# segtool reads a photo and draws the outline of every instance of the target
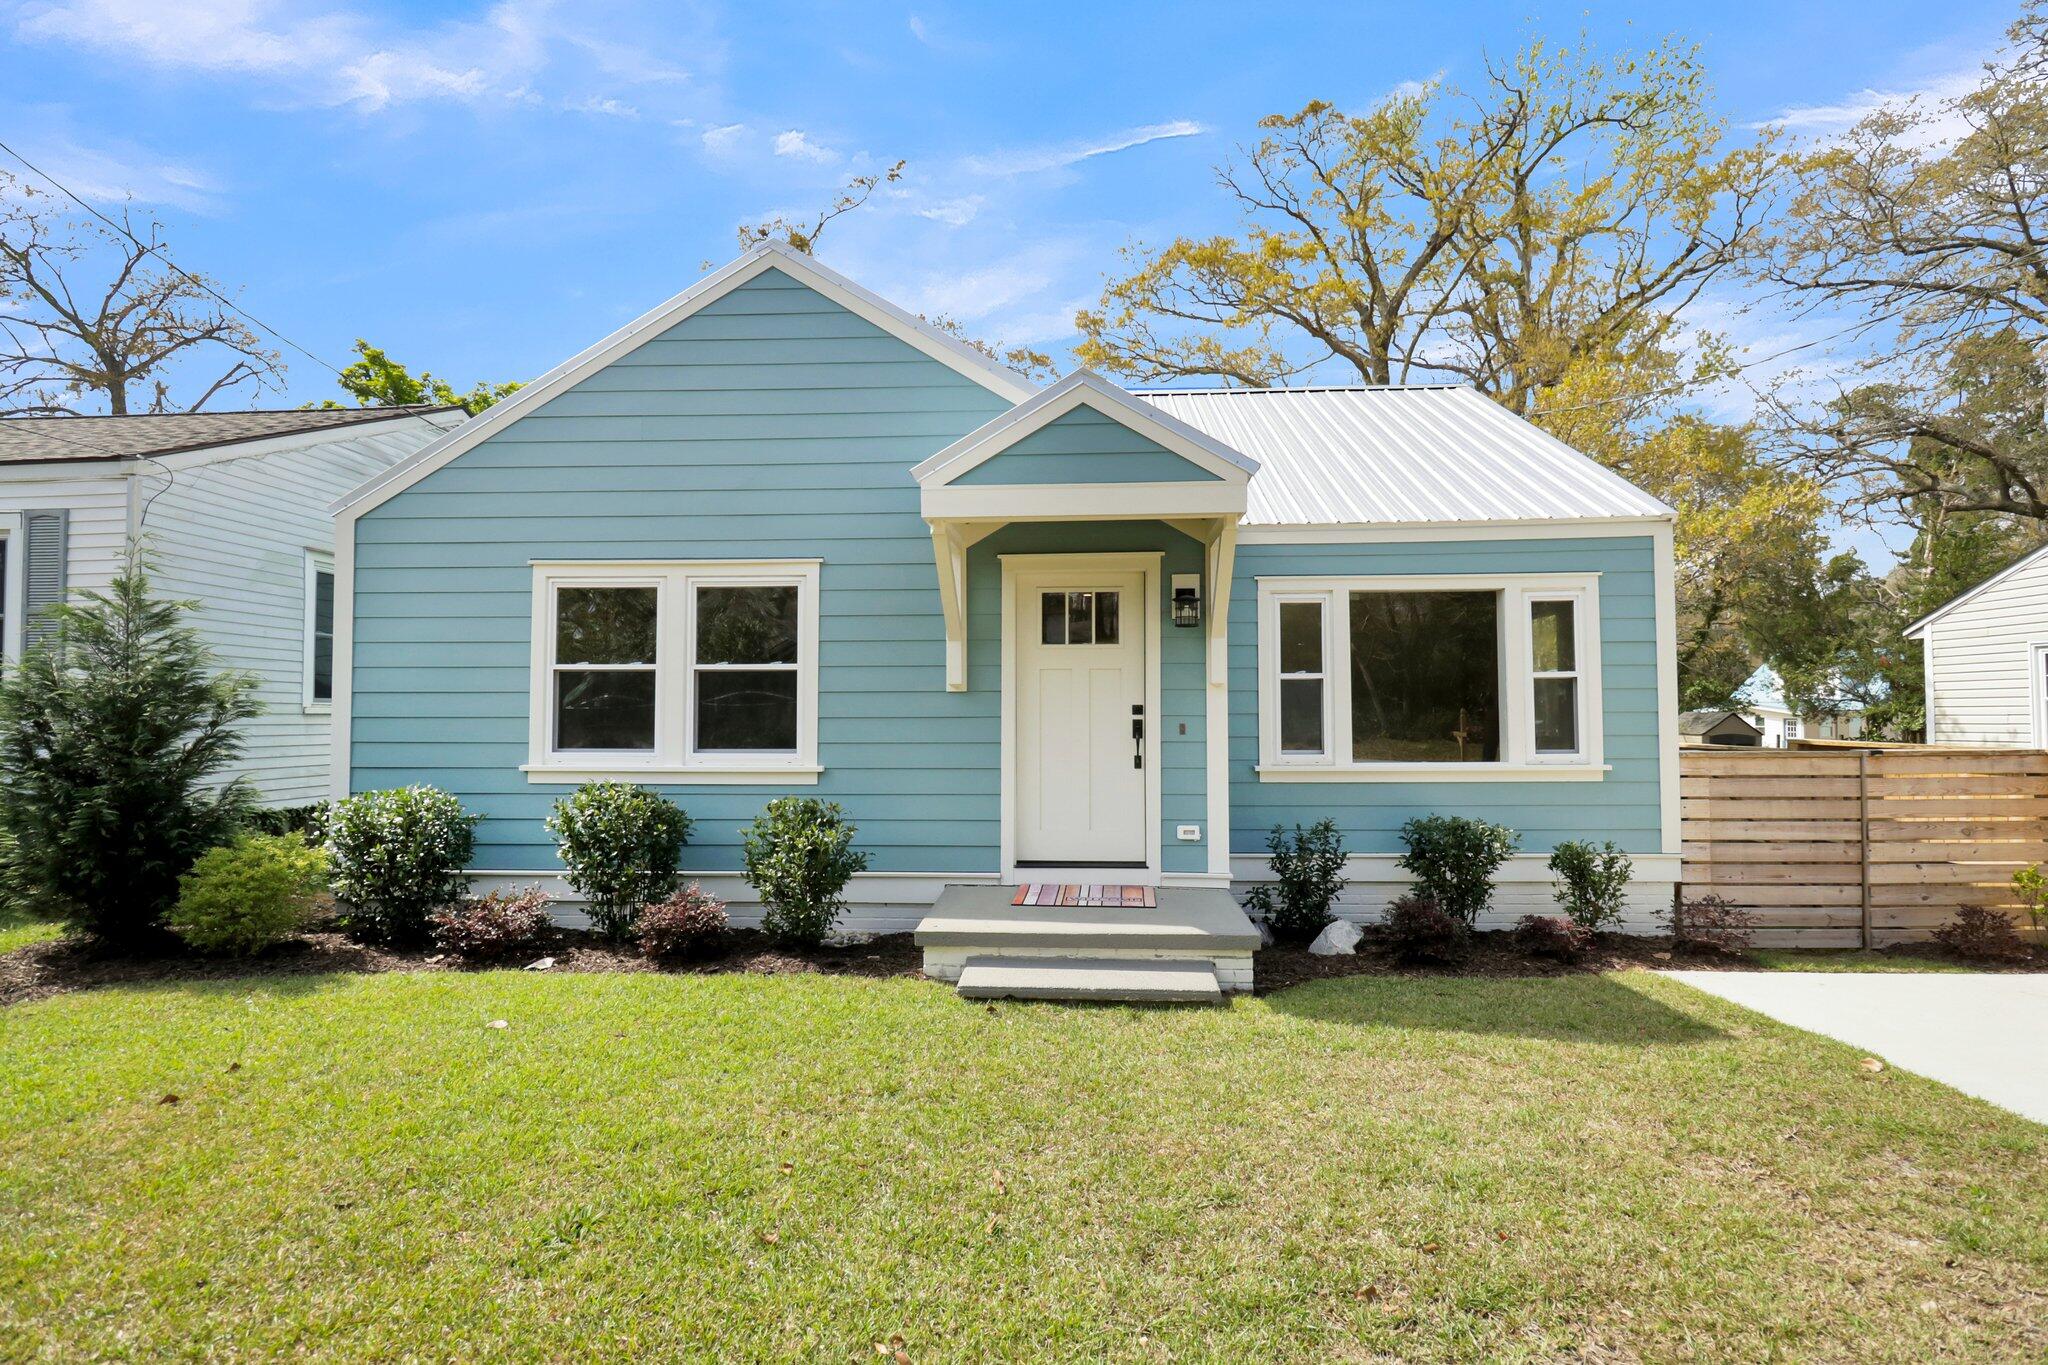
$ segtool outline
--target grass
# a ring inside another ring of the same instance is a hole
[[[912,1358],[1552,1359],[1562,1355],[1736,1358],[2040,1357],[2048,1341],[2048,1131],[1910,1075],[1861,1071],[1857,1055],[1648,973],[1521,980],[1352,978],[1206,1010],[972,1004],[918,980],[487,973],[269,979],[85,992],[0,1011],[0,1357],[570,1358],[637,1355],[864,1360],[896,1333]]]
[[[1749,953],[1752,969],[1767,971],[1839,973],[1956,973],[1983,969],[1947,958],[1858,950],[1798,949],[1754,949]]]
[[[0,955],[4,955],[22,947],[58,937],[62,932],[61,926],[52,922],[32,917],[0,904]]]

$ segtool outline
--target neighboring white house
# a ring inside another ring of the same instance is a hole
[[[1762,732],[1761,747],[1785,747],[1791,742],[1806,739],[1855,739],[1863,734],[1862,703],[1845,698],[1837,702],[1837,715],[1797,714],[1785,698],[1782,680],[1769,665],[1760,666],[1734,694],[1734,708]]]
[[[1928,742],[1993,747],[2048,747],[2048,547],[2041,548],[1909,626],[1906,636],[1923,642]]]
[[[465,419],[459,407],[415,407],[0,420],[0,654],[11,661],[44,631],[38,614],[66,596],[107,586],[133,547],[141,546],[158,595],[197,601],[196,620],[207,643],[226,666],[255,674],[265,711],[245,729],[246,755],[241,767],[268,806],[300,805],[328,795],[332,743],[333,521],[327,506],[335,497],[401,461]]]

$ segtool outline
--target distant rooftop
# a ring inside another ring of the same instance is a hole
[[[173,453],[459,409],[446,405],[418,405],[398,407],[272,410],[73,417],[0,418],[0,464],[105,461]]]
[[[1261,464],[1249,486],[1246,525],[1341,525],[1667,517],[1671,510],[1602,465],[1464,385],[1397,385],[1378,387],[1315,387],[1264,389],[1155,389],[1134,391],[1138,397]]]

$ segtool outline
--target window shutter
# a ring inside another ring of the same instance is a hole
[[[29,511],[24,517],[24,595],[25,617],[23,636],[24,648],[37,646],[54,637],[55,624],[43,615],[46,609],[64,601],[68,540],[68,511]]]

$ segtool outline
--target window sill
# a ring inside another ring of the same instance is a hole
[[[1598,764],[1460,764],[1404,763],[1362,766],[1261,765],[1255,770],[1261,783],[1398,782],[1439,781],[1461,782],[1504,781],[1588,782],[1602,780],[1611,766]]]
[[[302,704],[302,713],[311,716],[320,716],[331,715],[333,711],[332,702],[310,702]]]
[[[639,782],[664,785],[815,785],[825,769],[816,765],[734,767],[623,765],[596,764],[581,766],[556,762],[520,765],[531,784],[577,785],[595,781]]]

